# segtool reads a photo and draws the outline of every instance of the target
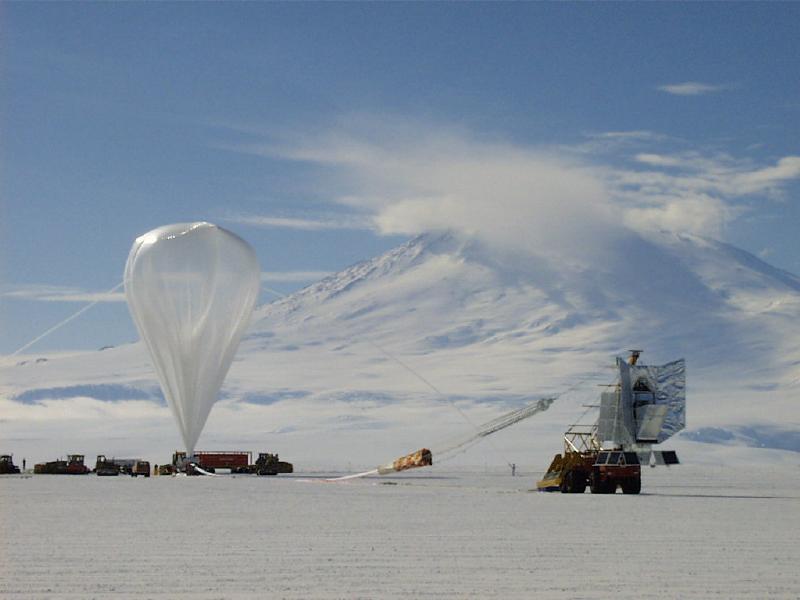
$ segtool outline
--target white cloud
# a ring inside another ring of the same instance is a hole
[[[52,302],[95,303],[102,302],[125,302],[125,297],[123,292],[90,292],[71,287],[46,285],[21,285],[17,286],[8,286],[0,293],[1,297],[25,300]]]
[[[594,133],[587,133],[586,136],[591,139],[612,140],[645,141],[652,141],[664,139],[666,136],[647,130],[629,130],[625,131],[613,131]]]
[[[779,159],[774,165],[763,165],[717,153],[663,151],[679,141],[648,131],[620,131],[591,134],[592,152],[587,152],[585,143],[571,147],[525,146],[472,134],[466,131],[410,121],[372,119],[350,119],[327,131],[311,135],[301,132],[270,146],[268,156],[309,162],[325,166],[326,184],[335,203],[359,214],[358,220],[384,234],[415,234],[433,230],[453,230],[475,235],[496,246],[542,254],[556,253],[579,260],[634,232],[661,229],[721,237],[728,223],[747,211],[758,200],[780,196],[786,182],[800,177],[800,157],[790,156]],[[629,144],[650,146],[629,157],[633,162],[619,162]]]
[[[286,271],[282,272],[269,271],[261,273],[261,277],[262,281],[269,282],[314,282],[323,279],[332,273],[328,271]]]
[[[638,230],[655,228],[706,235],[719,238],[723,236],[726,225],[749,210],[756,197],[760,199],[781,197],[783,185],[790,180],[800,178],[800,157],[789,156],[781,159],[773,166],[760,166],[744,160],[737,160],[727,155],[704,155],[695,151],[678,154],[641,153],[634,156],[635,162],[648,166],[648,170],[615,170],[610,173],[626,205],[625,220],[628,225]]]
[[[722,200],[708,195],[693,195],[665,197],[659,199],[651,198],[649,206],[632,202],[630,207],[624,211],[623,216],[626,225],[637,231],[662,230],[691,233],[721,238],[728,222],[737,215],[739,211]]]
[[[689,81],[680,83],[660,85],[657,89],[670,94],[684,96],[693,96],[719,92],[725,90],[729,86],[709,84],[698,82],[693,82]]]
[[[596,238],[611,235],[618,229],[615,216],[605,200],[608,196],[604,179],[590,166],[556,152],[520,147],[497,141],[477,139],[463,132],[411,125],[382,127],[370,121],[367,126],[349,123],[345,128],[324,133],[317,138],[297,137],[301,142],[288,143],[285,149],[274,151],[285,157],[336,166],[341,175],[336,202],[369,215],[381,234],[411,234],[434,230],[454,230],[477,234],[489,242],[506,247],[520,247],[545,252],[561,249],[575,255],[588,251]]]
[[[265,228],[283,228],[310,231],[331,230],[370,230],[375,228],[374,223],[370,217],[356,215],[350,216],[333,216],[329,215],[316,218],[290,217],[263,215],[237,215],[227,217],[223,220],[242,225]]]
[[[566,154],[580,156],[585,159],[615,153],[631,152],[637,148],[651,147],[657,143],[664,144],[679,141],[669,136],[648,130],[622,130],[620,131],[592,132],[583,132],[584,141],[576,144],[563,145],[557,146],[558,150]]]
[[[637,162],[659,167],[674,167],[681,166],[682,162],[678,159],[674,157],[647,153],[640,153],[634,157]]]
[[[800,178],[800,156],[789,156],[780,159],[775,166],[757,169],[737,174],[735,181],[735,185],[744,193],[755,193],[774,188],[787,181],[794,179]]]
[[[789,156],[779,159],[774,166],[760,166],[748,161],[734,159],[727,155],[704,156],[696,152],[678,154],[638,154],[633,158],[638,162],[653,167],[677,169],[669,171],[619,171],[620,181],[627,185],[635,185],[650,191],[656,190],[663,194],[711,194],[726,198],[734,198],[759,194],[766,195],[779,195],[784,184],[789,181],[800,177],[800,156]]]

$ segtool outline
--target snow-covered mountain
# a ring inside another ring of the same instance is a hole
[[[641,347],[644,361],[658,363],[685,356],[688,363],[688,430],[671,445],[685,447],[685,461],[716,456],[721,447],[691,441],[800,450],[800,419],[796,403],[800,385],[800,279],[730,245],[697,237],[660,233],[646,238],[633,234],[589,260],[507,253],[452,234],[423,235],[381,256],[356,265],[285,298],[259,308],[201,438],[200,447],[275,448],[305,466],[370,465],[411,450],[470,432],[472,427],[530,399],[568,390],[550,410],[503,433],[463,460],[474,463],[510,460],[538,465],[560,448],[560,432],[596,398],[598,386],[613,380],[613,356]],[[35,454],[42,437],[59,455],[77,443],[87,451],[147,454],[163,461],[180,439],[160,396],[149,361],[139,344],[92,353],[33,357],[2,367],[3,440],[15,453]]]

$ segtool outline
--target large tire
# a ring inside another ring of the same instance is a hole
[[[563,475],[560,485],[560,489],[561,493],[572,493],[572,470]]]
[[[573,470],[566,473],[563,478],[560,487],[560,491],[563,493],[584,493],[586,485],[585,480],[585,475],[579,471]]]
[[[608,494],[615,493],[616,489],[616,482],[612,481],[603,481],[597,473],[593,473],[590,482],[590,489],[593,494]]]
[[[587,485],[587,478],[585,472],[581,471],[572,471],[573,478],[572,485],[572,493],[578,493],[582,494],[585,492]]]
[[[624,480],[621,484],[623,494],[639,494],[641,490],[641,477],[637,477]]]

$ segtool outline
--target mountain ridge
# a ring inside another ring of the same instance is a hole
[[[609,383],[614,356],[632,347],[643,348],[645,361],[652,364],[687,357],[689,436],[675,440],[784,447],[793,445],[800,430],[792,397],[800,380],[800,353],[794,341],[800,334],[800,278],[731,245],[706,238],[663,233],[627,238],[589,263],[560,256],[535,256],[497,250],[476,239],[442,233],[421,235],[381,255],[349,267],[280,300],[258,307],[206,428],[208,439],[275,438],[301,453],[323,444],[342,445],[342,435],[354,446],[384,443],[401,451],[417,439],[467,427],[448,404],[454,402],[478,423],[537,397],[559,393],[577,382],[586,382],[528,425],[553,437],[596,395],[595,383]],[[148,417],[147,426],[173,438],[160,395],[153,393],[155,376],[140,343],[93,353],[78,353],[20,367],[3,367],[2,406],[10,412],[14,432],[33,426],[42,413],[70,410],[112,420],[115,428],[125,429],[125,419]],[[533,442],[523,439],[524,425],[518,434],[502,434],[520,449]],[[442,398],[422,382],[434,382]],[[88,424],[83,434],[100,437]]]

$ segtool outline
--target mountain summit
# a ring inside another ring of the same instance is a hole
[[[795,336],[800,332],[796,319],[800,305],[800,278],[780,270],[733,246],[694,236],[659,233],[647,239],[635,235],[602,254],[602,259],[592,264],[564,260],[559,257],[505,254],[493,251],[474,240],[463,240],[452,234],[423,235],[379,257],[354,266],[279,301],[259,308],[245,346],[249,353],[289,345],[293,348],[330,345],[340,349],[370,341],[413,356],[424,356],[426,362],[453,362],[453,373],[484,371],[487,378],[515,355],[528,365],[552,362],[602,360],[633,347],[645,348],[650,361],[686,356],[693,368],[725,380],[742,369],[757,370],[777,386],[790,384],[800,376]],[[519,382],[528,381],[532,373],[527,368]]]

